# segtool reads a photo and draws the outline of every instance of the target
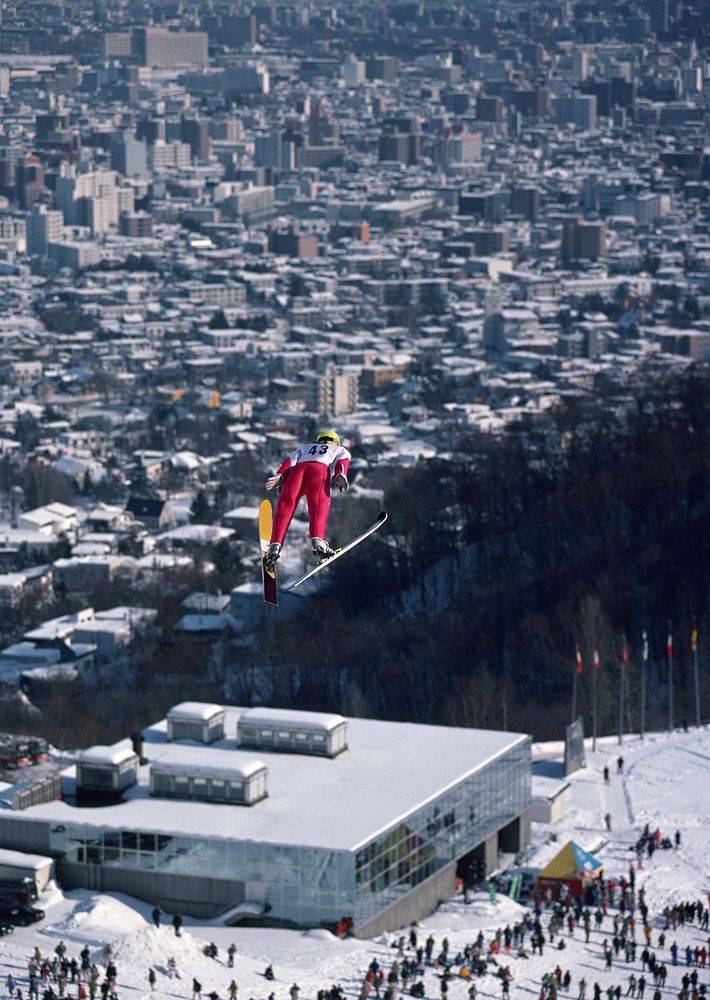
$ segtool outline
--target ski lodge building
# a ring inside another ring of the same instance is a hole
[[[531,741],[523,734],[348,718],[328,714],[259,708],[248,709],[187,702],[170,709],[166,719],[148,728],[141,737],[81,752],[76,764],[62,773],[62,799],[19,806],[11,785],[0,793],[0,846],[53,857],[63,887],[125,892],[172,911],[204,918],[223,914],[228,923],[247,917],[260,922],[302,926],[333,925],[347,917],[357,936],[369,937],[425,916],[453,892],[456,876],[465,877],[472,866],[489,871],[496,867],[498,851],[514,852],[528,844],[531,806]]]

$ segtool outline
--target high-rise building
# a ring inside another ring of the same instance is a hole
[[[175,31],[160,27],[141,27],[133,30],[131,54],[143,65],[158,68],[171,68],[185,66],[208,66],[208,36],[206,32]]]
[[[562,219],[562,230],[561,251],[562,261],[567,262],[582,259],[594,260],[606,255],[606,226],[605,222],[584,220],[577,217],[570,217]]]
[[[359,86],[365,82],[366,78],[366,65],[363,60],[359,60],[351,53],[341,65],[341,75],[344,81],[346,87],[351,88]]]
[[[481,157],[481,133],[471,133],[463,126],[451,126],[435,141],[432,153],[434,162],[444,167],[464,166],[479,161]]]
[[[556,120],[559,125],[574,125],[576,129],[581,131],[596,128],[597,124],[597,97],[591,94],[574,95],[557,97],[554,102],[554,111]]]
[[[112,142],[110,151],[111,167],[124,177],[143,177],[148,171],[147,148],[145,142],[136,138],[135,134],[125,131],[119,138]]]
[[[329,364],[323,374],[315,373],[307,373],[305,377],[306,388],[305,393],[305,405],[307,411],[320,417],[328,419],[339,415],[353,412],[357,409],[359,401],[359,372],[338,372],[334,364]]]
[[[182,141],[188,144],[193,158],[200,161],[204,161],[208,159],[211,151],[211,143],[209,133],[209,124],[207,120],[192,118],[183,118],[181,126],[181,137]]]
[[[45,190],[44,177],[44,167],[39,158],[33,155],[27,155],[17,163],[15,178],[16,178],[16,195],[20,208],[29,210],[35,202],[39,200]]]
[[[531,186],[514,186],[511,191],[511,213],[515,215],[519,215],[531,222],[536,221],[540,208],[540,194],[538,188]]]
[[[476,108],[476,115],[479,120],[491,122],[500,122],[503,120],[504,106],[502,98],[498,96],[480,95],[478,98]]]
[[[27,252],[31,255],[47,256],[48,243],[58,242],[62,240],[64,228],[64,219],[61,211],[50,210],[46,205],[35,204],[27,220]]]
[[[239,47],[243,45],[254,45],[257,40],[257,19],[254,13],[246,15],[225,14],[222,18],[219,33],[219,40],[233,47]]]
[[[293,170],[295,166],[295,147],[293,142],[286,141],[279,129],[275,129],[266,136],[256,136],[254,161],[256,166],[273,169]]]
[[[64,162],[60,168],[60,173],[56,180],[55,196],[56,206],[62,211],[66,225],[86,225],[90,227],[93,235],[100,235],[118,223],[119,211],[119,199],[116,184],[117,174],[110,170],[88,170],[77,174],[75,165]]]

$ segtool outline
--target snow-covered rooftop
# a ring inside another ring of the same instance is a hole
[[[342,715],[313,712],[297,711],[288,709],[254,708],[243,712],[240,719],[240,723],[252,726],[269,726],[280,725],[285,728],[323,732],[330,731],[347,722]]]
[[[181,719],[193,721],[207,721],[223,711],[222,705],[186,701],[174,706],[168,711],[167,718],[174,720]]]
[[[164,833],[214,837],[353,850],[450,787],[526,740],[527,736],[514,733],[348,718],[348,750],[335,758],[258,750],[269,771],[269,797],[248,810],[240,810],[238,822],[230,805],[156,798],[149,795],[149,767],[141,767],[139,783],[126,791],[123,804],[87,809],[60,801],[30,807],[17,816],[21,819],[117,827]],[[245,709],[227,707],[225,725],[226,738],[209,745],[167,741],[165,719],[145,730],[144,756],[151,762],[184,762],[199,767],[242,769],[254,762],[253,751],[236,748],[237,721]],[[121,741],[115,749],[128,747],[128,741]]]
[[[136,756],[131,747],[119,746],[111,747],[98,745],[82,751],[80,758],[81,763],[118,766]]]

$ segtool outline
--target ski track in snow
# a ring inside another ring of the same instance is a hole
[[[232,977],[239,985],[239,1000],[264,1000],[273,989],[277,1000],[288,1000],[291,983],[299,983],[302,1000],[314,1000],[318,990],[339,983],[349,997],[357,997],[368,964],[374,956],[386,969],[394,959],[397,933],[385,935],[374,941],[339,940],[325,930],[301,931],[226,927],[186,917],[181,938],[175,936],[166,914],[160,929],[151,925],[151,905],[120,894],[98,894],[84,889],[65,893],[55,889],[45,894],[41,902],[47,914],[44,922],[0,939],[0,989],[11,972],[27,997],[27,960],[35,946],[50,955],[60,940],[66,941],[69,955],[77,955],[86,942],[101,969],[103,944],[111,942],[118,971],[119,1000],[191,1000],[193,976],[202,983],[204,999],[213,990],[224,1000]],[[596,754],[588,754],[588,767],[571,776],[572,798],[568,814],[553,827],[534,824],[528,863],[542,867],[571,836],[589,849],[606,842],[598,853],[610,877],[625,874],[637,839],[645,823],[672,838],[677,828],[683,836],[680,850],[658,850],[637,874],[637,887],[645,886],[655,937],[663,924],[659,914],[665,904],[706,897],[710,889],[710,734],[707,728],[686,733],[654,734],[644,740],[630,736],[621,748],[610,741],[599,742]],[[538,997],[541,976],[559,964],[572,972],[571,992],[560,996],[577,998],[578,980],[584,974],[589,998],[595,980],[603,988],[619,983],[625,996],[630,972],[640,975],[641,963],[616,962],[611,972],[603,970],[602,942],[613,935],[609,917],[600,932],[593,930],[587,946],[579,929],[572,938],[563,933],[564,951],[546,945],[543,957],[498,956],[501,964],[509,965],[514,977],[510,997]],[[435,955],[444,935],[450,939],[451,955],[473,940],[481,928],[489,940],[495,929],[518,920],[525,908],[503,896],[493,905],[485,894],[477,894],[467,906],[458,898],[444,903],[418,926],[420,943],[431,933],[436,940]],[[667,946],[675,939],[680,948],[708,943],[708,934],[693,925],[667,932]],[[675,999],[685,967],[672,968],[668,948],[659,957],[667,962],[669,973],[662,1000]],[[501,983],[491,974],[475,980],[480,998],[501,997]],[[440,997],[440,982],[436,970],[428,968],[424,981],[428,1000]],[[449,984],[448,1000],[468,1000],[468,983],[455,977]],[[227,967],[226,949],[231,941],[238,947],[234,970]],[[176,959],[181,978],[169,980],[166,965],[171,956]],[[217,961],[204,955],[202,948],[211,941],[220,948]],[[150,966],[158,973],[155,993],[150,993],[147,977]],[[276,979],[270,984],[262,975],[267,965],[273,963]],[[616,775],[616,757],[624,755],[624,774]],[[612,832],[606,832],[603,816],[608,811],[612,817]],[[700,970],[699,982],[709,984],[710,969]],[[606,764],[611,772],[608,786],[603,783],[602,770]],[[76,988],[68,987],[69,997],[76,998]],[[535,748],[543,758],[546,748]],[[649,979],[647,998],[653,993]]]

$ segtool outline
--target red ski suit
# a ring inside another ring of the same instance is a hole
[[[330,503],[330,491],[331,477],[340,474],[347,476],[351,456],[348,450],[339,445],[309,442],[301,445],[279,466],[278,473],[284,478],[275,511],[271,540],[283,545],[286,533],[300,499],[305,495],[308,509],[310,536],[325,539]]]

